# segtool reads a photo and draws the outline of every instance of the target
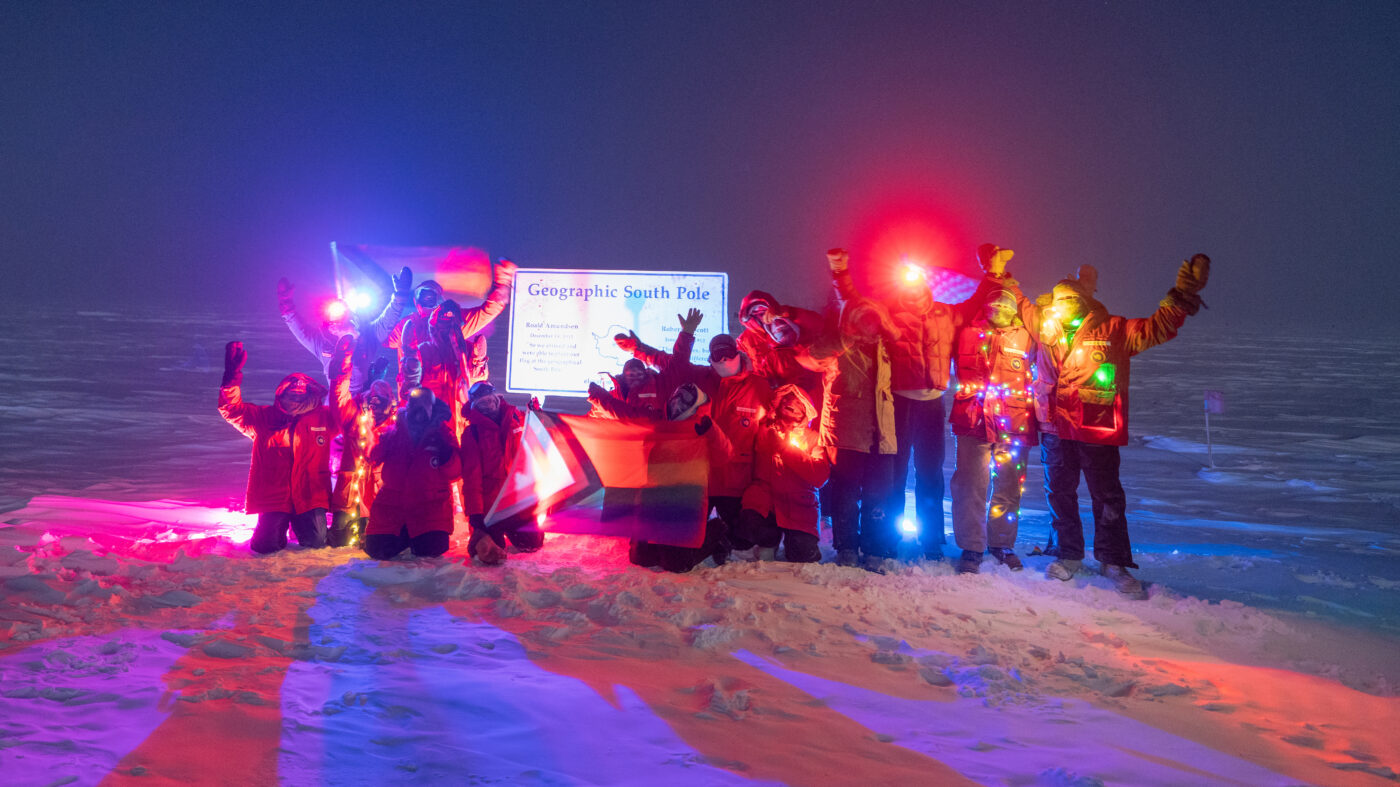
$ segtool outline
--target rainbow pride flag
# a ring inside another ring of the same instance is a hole
[[[687,423],[635,422],[532,411],[528,414],[519,449],[515,452],[507,481],[485,515],[486,525],[538,523],[545,532],[616,536],[676,546],[699,547],[704,541],[709,463],[707,442]]]

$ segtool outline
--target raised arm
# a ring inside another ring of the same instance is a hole
[[[341,338],[336,347],[329,366],[332,400],[334,404],[337,421],[343,428],[348,428],[354,424],[359,414],[359,407],[350,389],[352,358],[356,338],[348,334]]]
[[[295,339],[308,351],[319,356],[322,349],[319,344],[321,331],[314,325],[308,322],[296,309],[294,298],[294,287],[287,278],[283,277],[277,281],[277,296],[280,315]]]
[[[257,430],[268,423],[267,407],[250,404],[243,401],[241,395],[242,372],[247,357],[242,342],[232,341],[226,344],[225,359],[225,368],[218,399],[218,409],[221,416],[235,428],[250,439],[254,437]]]
[[[1158,309],[1149,317],[1128,320],[1126,326],[1126,340],[1129,353],[1136,354],[1174,338],[1188,316],[1196,314],[1204,303],[1198,294],[1208,280],[1211,262],[1208,256],[1198,253],[1188,260],[1184,261],[1178,270],[1176,284],[1161,302]]]
[[[499,315],[504,311],[510,300],[515,274],[519,267],[507,259],[501,259],[493,269],[493,287],[482,304],[472,309],[464,310],[461,334],[464,339],[469,339],[492,322]]]
[[[412,272],[406,265],[392,278],[394,291],[389,301],[382,312],[369,324],[368,329],[379,344],[385,344],[399,321],[405,308],[412,303]]]
[[[826,255],[836,293],[838,300],[844,303],[859,297],[859,293],[855,286],[849,270],[849,253],[844,248],[834,248],[827,251]]]
[[[400,403],[406,401],[409,391],[420,385],[423,373],[422,348],[421,344],[412,343],[414,338],[414,328],[410,322],[404,330],[404,338],[408,340],[403,346],[399,377],[400,383],[398,394]]]

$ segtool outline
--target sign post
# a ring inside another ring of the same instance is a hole
[[[1224,396],[1222,391],[1206,390],[1204,394],[1204,406],[1207,448],[1211,468],[1215,468],[1210,431],[1209,417],[1211,413],[1224,414]]]

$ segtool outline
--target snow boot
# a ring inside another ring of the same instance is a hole
[[[959,574],[978,574],[983,557],[982,553],[968,550],[963,550],[961,556],[956,565],[956,572]]]
[[[1101,574],[1112,581],[1116,589],[1120,594],[1132,598],[1146,598],[1143,586],[1137,578],[1133,577],[1126,567],[1112,564],[1102,564],[1101,569]]]
[[[1012,571],[1020,571],[1024,568],[1020,559],[1011,548],[992,548],[988,551],[997,561]]]
[[[835,560],[835,565],[846,567],[855,567],[859,561],[859,556],[856,550],[845,549],[838,551]]]
[[[756,559],[760,561],[772,561],[776,560],[777,550],[775,547],[757,547],[755,550]]]
[[[1073,560],[1061,558],[1049,564],[1046,570],[1046,577],[1052,579],[1057,579],[1063,581],[1068,581],[1073,579],[1074,575],[1082,566],[1082,560]]]
[[[487,565],[498,565],[507,559],[507,552],[483,529],[479,529],[472,532],[468,543],[468,554],[474,557]]]
[[[861,561],[860,566],[865,571],[882,575],[886,573],[884,566],[885,559],[877,555],[865,555]]]

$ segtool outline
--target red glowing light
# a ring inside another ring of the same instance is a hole
[[[324,313],[327,319],[332,322],[337,322],[345,318],[350,309],[344,301],[337,299],[328,302],[324,309]]]

